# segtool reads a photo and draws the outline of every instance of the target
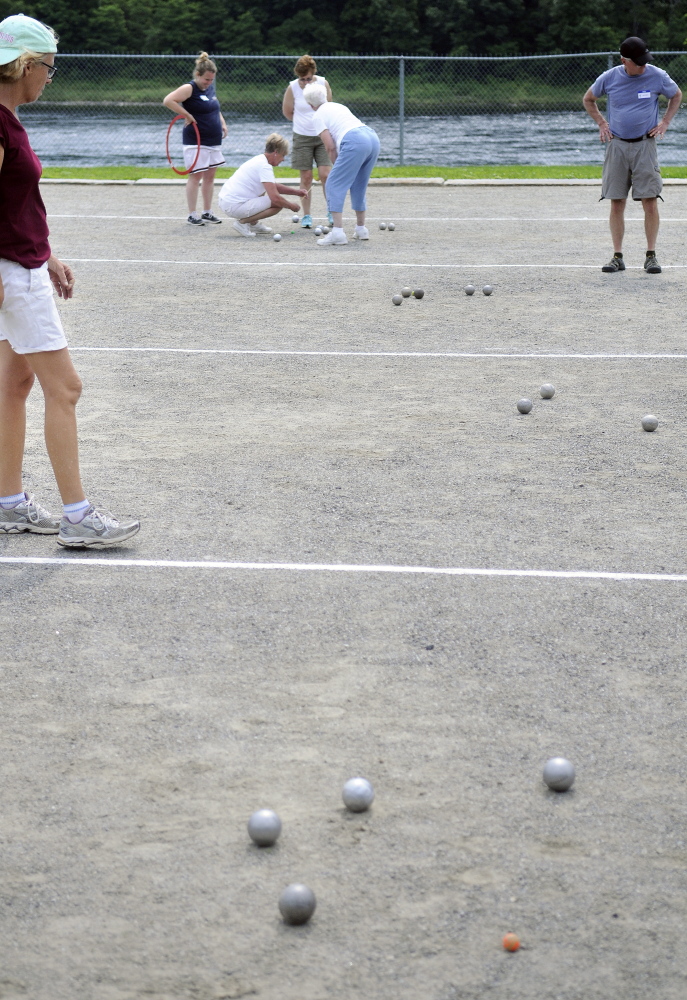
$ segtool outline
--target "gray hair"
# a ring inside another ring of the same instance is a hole
[[[323,104],[327,102],[327,93],[325,88],[322,84],[313,82],[307,85],[303,91],[303,98],[309,105],[315,109],[319,108]]]

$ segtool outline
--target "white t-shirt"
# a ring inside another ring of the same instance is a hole
[[[219,196],[222,200],[231,204],[239,204],[266,194],[264,187],[264,182],[276,183],[273,167],[267,160],[265,154],[260,154],[243,163],[228,180],[224,183]]]
[[[315,131],[312,123],[314,112],[313,108],[303,99],[303,89],[296,78],[290,85],[293,94],[294,104],[293,132],[300,135],[314,136],[320,134]],[[319,76],[315,76],[313,82],[320,84],[326,87],[326,78]]]
[[[315,134],[320,134],[326,129],[330,132],[338,151],[342,140],[347,132],[364,124],[344,105],[333,102],[326,102],[315,111],[313,117],[313,124],[316,130]]]

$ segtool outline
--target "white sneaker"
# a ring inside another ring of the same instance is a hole
[[[369,240],[369,230],[365,227],[357,227],[353,235],[353,239],[364,240]]]
[[[345,234],[342,230],[339,231],[333,230],[322,238],[317,240],[318,245],[324,246],[329,245],[341,245],[349,243]]]
[[[74,525],[66,517],[62,517],[57,541],[59,545],[71,548],[94,547],[103,547],[123,542],[138,532],[140,525],[139,521],[121,522],[110,513],[91,506],[82,520]]]
[[[248,237],[254,237],[256,234],[248,223],[242,223],[237,220],[233,222],[233,226],[234,230],[238,232],[241,236]]]
[[[258,221],[257,223],[249,225],[251,232],[255,234],[270,234],[274,231],[269,227]]]

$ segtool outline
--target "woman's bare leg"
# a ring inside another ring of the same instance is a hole
[[[307,194],[301,199],[302,213],[304,215],[311,215],[311,190],[313,179],[313,175],[312,170],[300,170],[300,188],[306,190]]]
[[[22,469],[25,440],[26,418],[26,401],[34,382],[34,374],[24,355],[19,355],[14,352],[7,341],[0,341],[0,496],[11,496],[19,494],[22,490]]]
[[[214,191],[214,183],[217,167],[211,167],[202,173],[202,199],[204,212],[210,212],[212,207],[212,202]]]
[[[318,179],[320,180],[322,187],[322,191],[325,203],[325,208],[327,208],[326,187],[326,182],[332,167],[323,166],[318,168]]]
[[[63,504],[71,504],[83,501],[85,497],[80,477],[76,417],[76,408],[82,389],[82,383],[73,365],[67,347],[56,351],[40,352],[24,356],[39,381],[45,397],[45,438],[46,446]]]
[[[198,192],[202,174],[190,174],[187,179],[186,190],[187,203],[190,215],[191,214],[197,211]]]

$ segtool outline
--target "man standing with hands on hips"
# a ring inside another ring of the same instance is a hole
[[[611,273],[625,270],[622,248],[625,227],[624,216],[628,193],[631,187],[633,200],[643,202],[647,248],[643,269],[653,274],[662,272],[655,251],[659,225],[658,200],[663,184],[657,159],[656,140],[664,135],[681,102],[681,90],[665,71],[649,64],[651,55],[645,42],[640,37],[630,36],[620,45],[621,65],[602,73],[584,95],[583,106],[599,127],[599,141],[608,143],[602,172],[602,197],[611,199],[610,228],[615,252],[610,262],[602,267],[602,271]],[[608,122],[598,109],[597,100],[605,94],[608,98]],[[659,121],[658,97],[661,93],[669,99],[663,118]]]

